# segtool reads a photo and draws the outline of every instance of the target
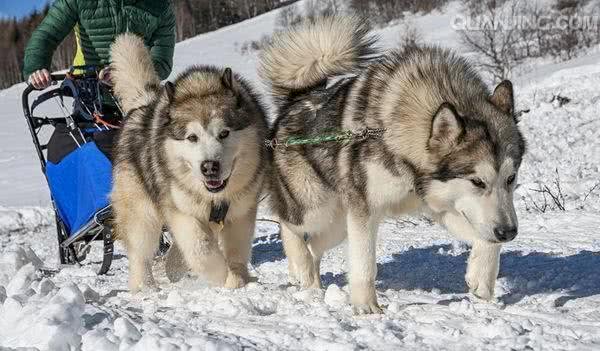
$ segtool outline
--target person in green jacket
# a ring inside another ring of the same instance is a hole
[[[125,32],[131,32],[141,36],[150,50],[156,71],[162,79],[167,79],[172,69],[175,40],[175,18],[170,1],[166,0],[55,0],[39,27],[33,32],[25,51],[23,74],[36,89],[43,89],[52,84],[49,71],[53,54],[57,47],[71,31],[75,30],[77,45],[77,51],[73,66],[107,66],[110,62],[110,46],[118,35]],[[110,84],[110,72],[104,67],[99,76],[104,81]]]

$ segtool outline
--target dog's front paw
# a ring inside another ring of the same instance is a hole
[[[154,278],[151,271],[147,270],[144,271],[138,270],[137,271],[130,268],[129,281],[128,283],[129,291],[133,294],[144,291],[157,291],[158,287]]]
[[[205,271],[203,274],[209,283],[215,286],[225,286],[226,281],[228,277],[228,271],[226,267],[214,267],[214,269],[210,271]]]
[[[227,279],[229,270],[226,262],[223,256],[219,251],[205,254],[198,259],[188,263],[193,273],[196,274],[213,286],[218,287],[223,287]]]
[[[354,316],[355,315],[380,314],[384,313],[383,312],[382,308],[380,307],[376,301],[366,304],[353,304],[352,308]]]
[[[309,289],[321,289],[321,284],[320,277],[317,277],[315,273],[313,272],[306,272],[306,274],[304,274],[300,275],[300,280],[299,284],[302,288]]]
[[[466,282],[469,288],[469,292],[476,297],[483,300],[489,301],[494,298],[494,284],[490,284],[487,282],[481,282],[475,279],[467,277]]]
[[[376,314],[382,314],[383,312],[377,301],[377,299],[374,284],[368,283],[361,283],[359,284],[355,284],[351,286],[351,300],[353,312],[355,315]]]
[[[230,271],[225,282],[224,287],[230,289],[235,289],[243,287],[248,283],[249,279],[247,275],[242,274],[235,272]]]
[[[295,279],[297,279],[298,283],[302,288],[311,289],[321,289],[321,284],[320,277],[317,273],[312,263],[313,262],[308,262],[301,265],[300,267],[296,267],[295,272]]]

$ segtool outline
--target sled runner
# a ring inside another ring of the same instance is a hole
[[[98,80],[96,67],[72,67],[68,73],[52,75],[52,80],[58,84],[40,94],[30,103],[30,96],[35,89],[30,84],[22,94],[23,110],[43,172],[49,186],[53,208],[55,212],[60,264],[79,264],[85,259],[93,241],[103,241],[103,259],[99,274],[107,273],[111,265],[113,257],[112,217],[109,196],[112,185],[112,146],[122,118],[118,103],[113,99],[108,88]],[[55,99],[63,116],[49,116],[36,110],[41,106],[53,107],[43,103]],[[52,135],[48,138],[46,129],[52,129]],[[66,107],[71,103],[66,100],[72,98],[72,107]]]

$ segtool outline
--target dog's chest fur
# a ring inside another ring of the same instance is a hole
[[[256,198],[255,194],[244,194],[242,197],[218,199],[211,199],[203,197],[197,194],[191,193],[177,186],[171,186],[169,193],[171,205],[181,212],[196,218],[202,221],[209,222],[211,211],[213,205],[225,200],[229,205],[225,221],[231,221],[243,217],[252,208]]]
[[[379,163],[371,162],[366,162],[365,167],[367,179],[367,199],[370,208],[389,215],[395,215],[413,212],[418,210],[422,205],[422,201],[419,199],[414,190],[414,182],[413,175],[407,173],[400,176],[394,175],[385,167]]]

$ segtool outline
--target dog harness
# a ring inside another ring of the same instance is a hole
[[[210,213],[209,222],[213,222],[218,224],[222,227],[224,226],[224,222],[229,208],[229,203],[224,201],[217,203],[211,202],[211,211]]]

